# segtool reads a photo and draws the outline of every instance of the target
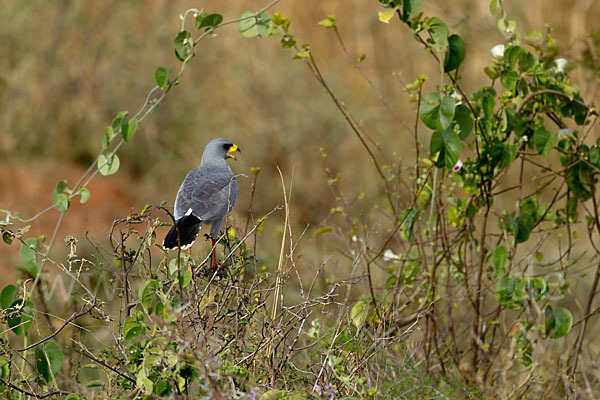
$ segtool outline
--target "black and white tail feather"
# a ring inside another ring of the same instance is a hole
[[[191,213],[191,208],[183,217],[177,220],[165,237],[163,244],[164,249],[168,250],[177,248],[180,244],[178,238],[177,230],[179,230],[179,235],[181,242],[181,249],[186,250],[193,245],[198,235],[202,225],[202,221],[197,217]]]

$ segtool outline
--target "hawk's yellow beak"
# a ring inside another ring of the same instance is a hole
[[[236,159],[235,155],[231,154],[237,151],[241,153],[241,150],[237,145],[233,144],[227,152],[227,157],[229,158]]]

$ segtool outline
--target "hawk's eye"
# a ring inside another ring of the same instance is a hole
[[[232,146],[232,144],[224,144],[223,147],[227,152]]]

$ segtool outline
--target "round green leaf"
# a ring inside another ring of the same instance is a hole
[[[159,285],[158,281],[154,280],[148,280],[140,287],[139,292],[139,300],[141,304],[146,311],[146,312],[151,313],[152,307],[153,302],[154,302]]]
[[[13,304],[17,297],[18,292],[18,288],[14,285],[6,285],[2,290],[0,294],[0,305],[4,311]]]
[[[191,38],[191,34],[185,30],[181,30],[177,35],[174,41],[174,48],[176,57],[181,61],[184,61],[187,56],[189,55],[190,49],[188,45]]]
[[[223,20],[222,15],[218,14],[214,14],[200,13],[195,20],[195,26],[198,30],[204,27],[214,27],[220,24]]]
[[[466,51],[466,47],[463,39],[459,35],[453,34],[448,37],[448,49],[445,56],[444,63],[444,72],[449,72],[458,68],[464,59]]]
[[[504,54],[504,58],[508,63],[510,69],[513,69],[520,53],[522,49],[518,46],[510,46],[505,50]]]
[[[454,117],[455,109],[454,99],[450,96],[446,96],[440,101],[439,95],[436,91],[428,94],[423,98],[419,109],[420,117],[424,124],[430,128],[435,130],[442,131],[446,129],[451,123]]]
[[[540,126],[534,131],[533,140],[535,148],[538,153],[543,156],[547,156],[553,148],[557,140],[558,136],[557,134],[553,134],[542,126]]]
[[[64,179],[58,182],[55,190],[52,195],[52,201],[53,207],[57,209],[62,212],[66,212],[70,205],[70,200],[69,196],[65,191],[67,188],[67,183]]]
[[[430,36],[434,43],[432,47],[436,52],[441,53],[445,51],[448,47],[448,39],[449,31],[447,25],[443,21],[435,17],[430,18],[426,18],[425,22],[428,26],[427,30]]]
[[[48,382],[59,372],[62,367],[64,356],[60,346],[52,340],[50,340],[36,347],[35,353],[36,363],[38,371],[44,378]]]
[[[81,187],[78,190],[79,195],[80,193],[80,203],[82,204],[86,203],[89,199],[91,195],[90,191],[86,188],[85,187]]]
[[[251,11],[245,11],[241,16],[242,20],[239,21],[238,26],[240,34],[245,37],[250,38],[258,36],[264,37],[268,36],[271,31],[272,27],[272,22],[270,16],[264,12],[258,16],[254,16],[255,13]]]
[[[134,118],[130,120],[128,120],[126,116],[122,118],[121,127],[121,132],[124,139],[124,140],[128,142],[131,138],[137,129],[138,123],[137,119]]]
[[[440,124],[439,127],[441,131],[449,127],[452,122],[454,118],[455,110],[455,104],[454,99],[450,96],[445,96],[442,101],[440,108],[440,115],[439,120]]]
[[[52,197],[52,201],[53,207],[62,212],[64,212],[63,213],[67,211],[70,205],[70,199],[68,194],[64,193],[56,194],[58,193],[53,193]]]
[[[510,90],[512,90],[515,88],[517,81],[519,77],[516,71],[502,71],[500,76],[501,82],[503,86]]]
[[[590,151],[588,156],[589,160],[590,163],[597,167],[600,167],[600,147],[596,147]]]
[[[405,23],[419,12],[425,0],[404,0],[402,3],[403,12],[402,10],[402,19]]]
[[[7,358],[0,356],[0,378],[5,379],[5,380],[9,377],[11,364],[9,360]]]
[[[460,152],[460,138],[452,129],[447,129],[442,132],[436,131],[432,136],[430,143],[430,150],[432,158],[438,153],[438,157],[435,166],[453,168],[456,164],[459,158]]]
[[[163,67],[159,67],[155,69],[154,75],[156,84],[164,91],[166,91],[168,86],[168,80],[170,72],[170,71]]]
[[[559,338],[565,336],[571,330],[573,319],[571,312],[567,309],[563,307],[557,307],[554,313],[554,321],[556,328],[554,336],[555,338]]]
[[[118,156],[115,154],[109,155],[109,159],[105,154],[101,154],[98,159],[97,166],[101,174],[105,176],[111,175],[117,172],[119,168],[120,162]]]
[[[472,114],[470,110],[467,106],[461,104],[457,106],[455,110],[454,119],[458,125],[459,129],[459,136],[461,140],[466,139],[472,131],[474,126],[474,122]]]
[[[366,302],[361,300],[355,303],[351,309],[350,316],[353,323],[356,327],[360,329],[362,327],[366,320],[368,312],[368,308]]]
[[[13,237],[11,233],[7,231],[4,231],[2,234],[2,239],[7,245],[11,245],[13,241]]]
[[[507,259],[508,252],[504,246],[500,245],[494,249],[494,251],[492,255],[492,261],[495,267],[498,272],[504,272]]]
[[[535,55],[528,51],[524,49],[522,49],[518,57],[518,59],[519,69],[521,73],[525,73],[529,71],[535,64],[537,60]]]
[[[164,396],[168,395],[171,391],[171,386],[168,380],[163,379],[157,382],[154,388],[154,393],[160,396]]]
[[[141,334],[144,330],[144,325],[139,321],[132,316],[131,316],[126,319],[123,329],[124,335],[126,340],[134,338]]]
[[[37,276],[38,270],[37,264],[38,259],[36,250],[34,250],[38,248],[38,240],[34,238],[30,238],[25,240],[26,244],[22,244],[20,250],[20,258],[22,265],[23,270],[33,277]]]

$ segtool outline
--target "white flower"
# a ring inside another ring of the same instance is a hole
[[[453,168],[453,171],[456,172],[460,171],[463,165],[462,161],[459,159]]]
[[[391,249],[388,249],[384,252],[383,257],[384,261],[398,261],[400,260],[400,256],[394,253]]]
[[[561,139],[566,138],[572,135],[572,131],[568,128],[563,128],[558,131],[558,138]]]
[[[452,97],[454,101],[456,106],[462,104],[462,98],[460,94],[455,90],[452,94],[451,97]]]
[[[357,236],[355,235],[353,235],[351,239],[353,243],[354,242],[357,242],[358,240]]]
[[[502,59],[504,55],[505,47],[503,44],[497,44],[499,45],[495,45],[491,50],[492,57],[497,60]]]
[[[568,62],[567,60],[563,58],[559,58],[559,59],[554,60],[554,65],[556,69],[560,72],[565,72],[564,69],[568,66]]]

